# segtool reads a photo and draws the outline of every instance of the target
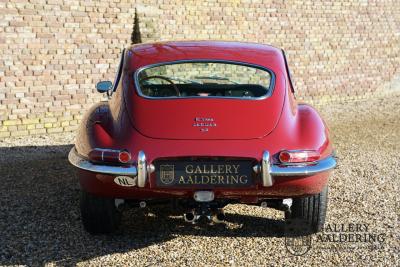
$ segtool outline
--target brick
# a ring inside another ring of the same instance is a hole
[[[3,125],[6,126],[12,126],[21,124],[21,121],[19,120],[5,120],[4,122],[3,120]]]
[[[18,131],[18,127],[16,126],[9,126],[8,128],[9,132],[11,132]]]
[[[9,132],[0,132],[0,138],[10,137],[11,135],[11,133]]]
[[[18,131],[25,130],[27,129],[27,125],[18,125],[17,127]]]
[[[75,125],[73,126],[78,125],[78,120],[71,120],[70,123],[70,125]]]
[[[31,119],[22,119],[22,124],[35,124],[39,123],[39,118],[35,118]]]
[[[14,137],[23,136],[27,136],[29,133],[29,131],[25,130],[21,131],[15,131],[11,132],[11,136]]]
[[[70,121],[73,120],[73,116],[62,116],[64,117],[60,117],[59,116],[58,121],[62,122],[66,121]]]
[[[68,132],[75,131],[78,129],[78,125],[71,125],[73,126],[68,126],[64,127],[64,131]]]
[[[46,129],[32,129],[34,130],[29,130],[29,134],[33,135],[40,134],[44,134],[46,133]]]
[[[71,99],[71,96],[69,95],[56,95],[55,98],[55,100],[67,100]]]
[[[24,108],[22,109],[14,109],[12,110],[12,114],[26,114],[30,113],[30,109]]]
[[[63,132],[63,128],[61,127],[57,127],[59,128],[49,128],[47,129],[47,133],[58,133]]]
[[[57,122],[57,118],[53,117],[48,117],[44,118],[41,118],[40,121],[42,123],[53,123]]]

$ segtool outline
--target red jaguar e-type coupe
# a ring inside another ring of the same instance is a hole
[[[104,81],[98,83],[97,90],[108,95],[109,100],[95,105],[87,113],[81,124],[74,147],[69,154],[69,160],[79,171],[80,184],[82,188],[81,211],[84,228],[92,234],[113,232],[118,227],[121,217],[121,206],[134,205],[141,207],[161,202],[172,203],[184,211],[184,219],[193,223],[203,217],[220,223],[224,218],[223,207],[232,203],[259,205],[285,211],[286,218],[299,220],[316,232],[323,226],[327,207],[328,176],[336,164],[327,127],[317,112],[309,105],[296,103],[293,86],[283,50],[262,44],[210,41],[154,43],[135,45],[123,51],[114,83]]]

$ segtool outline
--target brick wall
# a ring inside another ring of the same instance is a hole
[[[104,79],[112,80],[121,48],[129,44],[133,26],[135,7],[137,9],[143,42],[163,40],[199,39],[235,40],[267,43],[286,49],[299,98],[314,102],[322,102],[366,98],[379,94],[394,91],[393,83],[400,75],[400,5],[398,1],[277,1],[213,0],[191,1],[145,0],[141,1],[121,0],[82,1],[52,0],[0,0],[0,137],[49,133],[75,130],[83,113],[91,104],[100,100],[102,95],[95,93],[95,82]]]

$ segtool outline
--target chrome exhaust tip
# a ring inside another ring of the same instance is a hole
[[[223,211],[221,211],[217,212],[212,218],[212,221],[215,223],[223,223],[225,220],[225,215]]]
[[[183,215],[185,221],[187,222],[194,223],[196,218],[195,214],[192,212],[188,212]]]

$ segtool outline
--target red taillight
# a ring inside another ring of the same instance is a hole
[[[280,152],[279,156],[279,160],[283,163],[309,163],[317,161],[320,157],[320,153],[316,151],[310,150],[297,150],[293,151],[284,151]]]
[[[127,163],[131,160],[131,156],[129,152],[127,151],[122,151],[120,152],[119,153],[119,161],[122,163]]]
[[[131,160],[131,156],[129,152],[125,150],[121,150],[103,149],[97,148],[92,150],[89,154],[89,159],[92,161],[96,162],[115,163],[127,163]]]

